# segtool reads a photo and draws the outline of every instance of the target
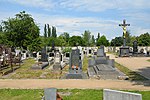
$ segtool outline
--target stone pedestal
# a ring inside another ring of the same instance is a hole
[[[124,47],[120,47],[119,57],[120,56],[121,57],[129,57],[129,47],[127,46],[122,46]]]

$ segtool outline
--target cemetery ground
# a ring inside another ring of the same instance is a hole
[[[109,53],[110,58],[115,58],[115,65],[118,69],[124,73],[129,76],[129,80],[103,80],[93,79],[73,80],[67,80],[63,79],[57,80],[68,71],[69,66],[64,67],[63,72],[50,70],[51,65],[42,70],[32,70],[30,67],[35,63],[35,59],[30,59],[24,60],[24,63],[22,63],[20,68],[15,70],[14,72],[7,75],[2,76],[1,74],[0,79],[0,100],[10,100],[8,99],[15,100],[28,100],[29,97],[30,99],[31,100],[40,100],[43,94],[43,88],[47,88],[54,87],[58,88],[58,91],[62,98],[63,96],[63,100],[78,100],[79,96],[80,97],[82,98],[79,100],[97,100],[98,97],[100,99],[98,100],[102,100],[103,96],[103,92],[102,89],[107,88],[119,90],[128,91],[142,94],[142,96],[143,100],[149,100],[150,98],[150,82],[149,80],[138,73],[137,70],[133,70],[132,66],[130,67],[129,65],[133,65],[139,67],[137,68],[141,67],[134,62],[138,62],[137,61],[133,62],[131,61],[130,63],[125,60],[128,59],[133,59],[131,58],[119,58],[122,60],[116,60],[115,56],[110,54]],[[88,59],[90,58],[84,57],[83,64],[83,71],[87,73]],[[148,62],[148,58],[147,57],[144,61]],[[143,60],[143,58],[138,58],[136,59],[141,59]],[[142,64],[144,65],[145,62]]]
[[[60,94],[63,99],[64,100],[79,100],[79,96],[80,98],[80,100],[103,100],[103,90],[99,89],[71,89],[58,89],[58,93]],[[14,100],[29,100],[30,97],[30,100],[41,100],[41,99],[44,94],[42,93],[44,92],[43,89],[33,89],[35,90],[31,89],[1,89],[0,92],[0,100],[11,100],[9,99]],[[150,98],[150,91],[127,91],[130,92],[138,93],[142,94],[142,100],[149,100]]]
[[[31,69],[31,66],[36,63],[34,59],[28,59],[24,60],[20,67],[21,68],[16,69],[14,72],[10,73],[6,74],[8,75],[3,75],[1,74],[0,78],[3,79],[59,79],[62,75],[63,74],[65,73],[63,72],[67,72],[68,66],[67,66],[60,72],[61,71],[56,71],[50,70],[51,65],[50,65],[46,68],[42,70],[35,70]],[[10,70],[12,69],[8,69],[6,70]],[[2,71],[5,72],[5,70]]]

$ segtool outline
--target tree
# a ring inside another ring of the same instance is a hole
[[[123,37],[115,37],[115,39],[112,39],[111,42],[111,46],[119,46],[123,45]]]
[[[139,47],[140,46],[150,46],[150,35],[147,31],[147,33],[142,34],[138,37],[137,38]]]
[[[15,18],[10,18],[6,21],[4,21],[2,22],[4,26],[3,25],[5,36],[6,34],[7,44],[7,45],[15,47],[19,47],[25,49],[27,49],[30,44],[34,45],[37,38],[38,40],[39,38],[39,32],[40,34],[39,28],[35,23],[33,17],[32,19],[31,15],[25,13],[25,11],[24,11],[20,12],[21,13],[15,15]],[[37,50],[38,50],[38,49],[34,49]],[[38,48],[38,46],[36,47]]]
[[[57,46],[66,46],[67,44],[65,39],[61,34],[57,39]]]
[[[91,39],[91,32],[86,30],[85,30],[84,34],[82,34],[84,42],[85,40],[85,45],[88,46],[90,45]]]
[[[97,46],[104,45],[104,46],[108,46],[109,44],[109,42],[104,35],[102,36],[98,39]]]
[[[2,26],[0,24],[0,32],[2,32]]]
[[[67,42],[68,42],[70,37],[69,33],[65,32],[64,33],[63,35],[66,41]]]
[[[100,33],[97,34],[97,40],[96,38],[97,42],[100,37]]]
[[[56,27],[52,26],[52,37],[56,38],[57,36],[56,31]]]
[[[92,45],[95,45],[95,39],[93,34],[92,37]]]
[[[45,23],[44,30],[44,36],[46,39],[47,35],[47,28]]]
[[[47,29],[48,33],[48,37],[51,37],[51,27],[50,29],[49,24],[47,24],[47,27],[48,31]]]
[[[72,46],[80,46],[78,45],[83,46],[84,46],[84,41],[81,36],[73,36],[71,37],[70,37],[69,41],[69,45]]]

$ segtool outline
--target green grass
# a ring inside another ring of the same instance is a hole
[[[9,79],[59,79],[62,75],[64,73],[58,72],[57,72],[50,70],[47,68],[46,68],[42,70],[35,70],[31,69],[31,66],[36,63],[34,59],[28,59],[24,60],[24,61],[19,69],[15,70],[14,72],[9,74],[5,76],[0,76],[0,78]]]
[[[83,68],[83,72],[87,72],[88,64],[88,58],[85,54],[83,60],[83,65],[82,70]]]
[[[150,62],[150,59],[146,60]]]
[[[131,70],[120,64],[116,62],[115,63],[115,67],[119,69],[120,71],[124,73],[128,76],[129,76],[129,80],[134,81],[143,81],[148,80],[148,79],[142,76],[136,72]]]
[[[0,89],[0,100],[41,100],[42,95],[44,94],[42,89]],[[103,91],[98,89],[70,89],[59,89],[58,92],[63,99],[64,100],[104,100],[102,99],[103,97]],[[150,100],[150,91],[128,91],[131,92],[138,93],[142,94],[142,100]]]

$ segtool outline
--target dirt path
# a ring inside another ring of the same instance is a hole
[[[145,77],[150,80],[150,62],[146,61],[149,59],[150,59],[150,57],[126,57],[120,58],[122,57],[116,58],[115,57],[115,56],[111,54],[107,54],[107,56],[110,56],[110,59],[115,59],[116,62],[120,63],[120,64],[125,66],[131,70],[136,71]]]
[[[55,80],[39,79],[12,79],[14,80],[10,79],[0,79],[0,88],[11,88],[28,89],[40,89],[53,87],[57,88],[66,89],[66,88],[71,89],[75,88],[82,89],[101,89],[108,88],[113,89],[130,90],[150,90],[150,86],[148,87],[147,85],[147,87],[143,85],[137,85],[135,84],[137,83],[133,82],[118,80],[96,80],[92,79],[82,80]]]

